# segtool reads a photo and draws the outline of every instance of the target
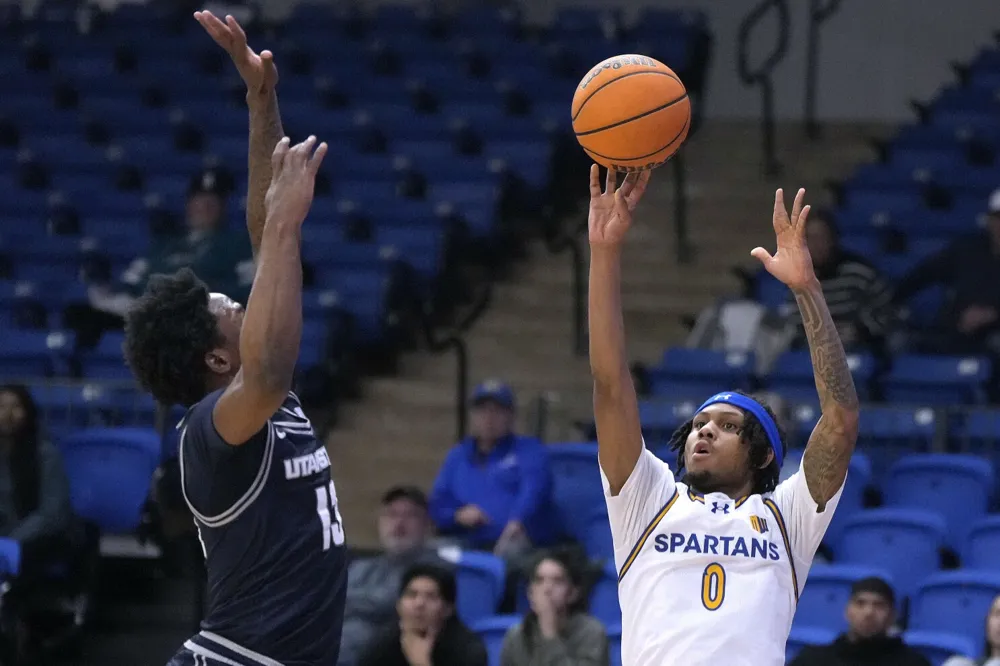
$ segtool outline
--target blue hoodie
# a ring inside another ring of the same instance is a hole
[[[476,449],[475,438],[468,437],[459,442],[448,454],[437,477],[429,499],[430,515],[443,534],[460,534],[469,538],[470,545],[485,547],[495,544],[509,520],[521,521],[533,544],[543,546],[552,542],[555,532],[550,502],[551,476],[547,449],[538,439],[511,434],[497,441],[492,451],[485,456]],[[455,522],[455,512],[469,504],[478,506],[489,518],[489,523],[469,531]]]

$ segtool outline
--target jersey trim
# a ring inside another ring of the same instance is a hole
[[[267,424],[267,432],[261,464],[257,475],[247,490],[229,509],[215,516],[207,516],[201,513],[194,507],[187,494],[185,487],[184,464],[184,441],[187,430],[187,426],[182,430],[179,443],[178,450],[182,494],[189,508],[196,519],[207,527],[220,527],[238,518],[257,498],[263,490],[268,478],[272,463],[274,444],[274,427],[270,420]]]
[[[689,487],[687,493],[690,500],[699,502],[705,505],[705,500],[704,495],[697,493]],[[740,498],[735,501],[735,508],[740,508],[752,495],[747,495]]]
[[[799,589],[794,558],[788,533],[780,510],[775,502],[769,498],[765,498],[763,501],[766,507],[771,511],[774,516],[783,540],[790,567],[796,604],[798,603],[799,597]]]
[[[283,666],[280,662],[242,646],[213,632],[201,631],[185,643],[184,647],[197,654],[201,654],[207,657],[218,660],[228,666]]]
[[[618,577],[619,584],[631,566],[651,534],[677,500],[680,495],[675,487],[675,492],[671,498],[661,509],[649,524],[638,541],[630,552],[623,565]]]

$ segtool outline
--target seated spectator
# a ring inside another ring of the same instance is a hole
[[[891,585],[876,576],[855,582],[845,613],[848,624],[848,631],[837,638],[832,644],[825,646],[806,646],[789,666],[930,666],[930,662],[921,654],[905,645],[900,637],[888,634],[895,618],[895,597]]]
[[[83,536],[75,534],[68,482],[59,453],[42,435],[37,407],[26,387],[18,385],[0,386],[0,537],[17,541],[20,547],[20,568],[3,600],[3,612],[15,615],[19,636],[18,642],[22,654],[33,651],[43,636],[29,616],[33,607],[42,602],[43,590],[51,587],[51,570],[53,565],[70,563],[82,544]]]
[[[1000,594],[993,601],[986,618],[985,627],[986,640],[982,657],[975,660],[960,656],[951,657],[941,666],[1000,666]]]
[[[347,598],[339,662],[340,666],[354,666],[362,650],[378,630],[392,620],[403,574],[415,562],[434,562],[443,565],[433,550],[427,546],[427,537],[431,528],[427,510],[427,498],[419,488],[399,486],[390,489],[383,497],[381,510],[378,520],[378,531],[383,553],[378,556],[356,560],[349,566]]]
[[[518,557],[534,546],[545,546],[553,541],[554,529],[550,498],[551,473],[546,448],[537,438],[518,435],[513,432],[515,403],[512,389],[498,381],[488,381],[477,387],[472,397],[471,435],[459,442],[448,454],[436,480],[430,498],[430,513],[441,534],[457,537],[464,548],[489,549],[504,557]]]
[[[18,541],[21,547],[21,579],[28,579],[45,571],[51,563],[64,557],[73,521],[68,482],[59,452],[42,437],[37,407],[27,388],[17,385],[0,386],[0,536]]]
[[[833,220],[818,211],[813,211],[807,222],[806,239],[816,275],[820,282],[834,323],[845,348],[866,349],[877,353],[882,349],[893,314],[890,290],[878,272],[867,260],[844,249],[840,246],[839,232]],[[792,347],[805,347],[806,339],[798,309],[789,305],[788,318],[795,326]]]
[[[1000,353],[1000,289],[985,287],[1000,283],[1000,188],[989,199],[986,228],[982,231],[955,240],[938,254],[930,257],[918,265],[900,281],[895,290],[893,298],[896,303],[904,304],[915,294],[932,285],[942,285],[948,290],[948,298],[939,316],[943,337],[926,341],[927,350],[957,354]]]
[[[359,666],[487,666],[487,652],[481,639],[462,624],[455,613],[457,591],[455,574],[446,568],[429,564],[416,564],[404,573],[397,603],[398,623],[392,623],[380,633],[375,635],[359,660]]]
[[[77,331],[83,345],[96,344],[104,330],[120,329],[123,324],[122,318],[135,298],[142,292],[150,276],[159,273],[172,273],[183,267],[190,267],[213,291],[225,293],[240,302],[246,302],[254,273],[251,245],[245,229],[231,230],[226,228],[226,199],[233,188],[232,177],[223,170],[206,170],[193,178],[190,184],[185,210],[185,229],[178,233],[168,233],[154,237],[148,255],[134,259],[122,277],[121,284],[91,285],[88,291],[89,308],[72,307],[67,309],[67,325]]]
[[[540,556],[533,567],[527,593],[531,609],[522,622],[511,628],[505,636],[501,653],[501,666],[548,666],[552,664],[571,664],[575,666],[607,666],[609,662],[609,644],[603,625],[596,619],[586,613],[587,602],[583,587],[583,568],[568,550],[545,553]]]

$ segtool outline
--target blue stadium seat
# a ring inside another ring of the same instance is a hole
[[[547,448],[553,480],[552,501],[568,536],[576,536],[584,533],[593,513],[603,508],[604,502],[603,490],[601,482],[596,443],[552,444]]]
[[[470,625],[470,629],[479,635],[487,650],[489,666],[501,666],[500,657],[504,639],[508,631],[520,622],[522,618],[518,615],[500,615],[481,618]]]
[[[993,601],[1000,593],[1000,574],[967,570],[958,570],[938,573],[925,579],[919,586],[911,600],[908,630],[917,630],[949,633],[966,637],[977,646],[982,644],[984,620]]]
[[[618,594],[618,574],[613,560],[605,563],[599,579],[595,582],[591,590],[589,602],[589,613],[607,626],[621,624],[621,609]]]
[[[972,569],[1000,571],[1000,559],[997,555],[1000,551],[1000,515],[992,515],[978,521],[971,526],[962,551],[961,559],[964,566]]]
[[[0,375],[13,378],[23,378],[64,374],[66,361],[72,351],[74,340],[71,334],[60,331],[32,331],[6,330],[0,338]]]
[[[947,531],[943,519],[939,514],[909,509],[874,509],[860,512],[847,521],[833,547],[836,562],[870,566],[883,569],[891,574],[899,595],[906,596],[913,592],[921,579],[937,570],[940,563],[940,550],[944,544]]]
[[[872,472],[871,461],[867,454],[861,451],[856,451],[851,457],[847,479],[840,500],[824,537],[824,543],[834,543],[838,539],[847,521],[864,509],[865,495],[867,490],[872,484]]]
[[[766,379],[768,390],[778,393],[789,400],[815,402],[817,398],[813,368],[810,354],[807,350],[793,351],[784,352],[775,362]],[[848,364],[854,378],[856,389],[861,399],[866,400],[868,396],[868,386],[874,373],[874,358],[869,353],[849,353],[847,357]]]
[[[901,407],[864,407],[861,412],[859,427],[858,446],[870,457],[874,479],[880,479],[896,459],[915,452],[928,452],[937,430],[937,421],[935,411],[929,408],[910,409]]]
[[[506,570],[503,560],[487,553],[465,551],[461,555],[455,570],[458,590],[456,607],[457,615],[469,626],[482,618],[493,616],[501,599],[504,589]]]
[[[614,561],[614,545],[606,506],[598,506],[593,508],[585,519],[583,533],[576,535],[588,556],[592,559]]]
[[[675,430],[692,417],[699,403],[695,401],[702,396],[692,396],[692,399],[670,400],[665,399],[643,400],[638,403],[640,421],[643,433],[649,447],[657,448],[667,443]]]
[[[754,368],[754,357],[752,353],[742,352],[722,352],[712,350],[674,347],[665,351],[661,364],[648,370],[653,393],[674,393],[681,389],[689,391],[692,396],[702,395],[707,398],[719,390],[748,389],[751,375]]]
[[[807,646],[821,646],[831,644],[837,637],[837,632],[830,629],[819,627],[799,627],[793,626],[786,641],[785,656],[786,654],[786,663],[790,663],[801,650]],[[842,615],[843,608],[839,609]]]
[[[930,661],[932,666],[941,666],[950,658],[957,655],[974,659],[978,657],[980,652],[979,645],[969,637],[947,633],[928,631],[907,631],[902,636],[904,643],[921,654]]]
[[[970,357],[902,355],[896,358],[890,371],[884,382],[887,399],[902,403],[935,405],[964,404],[982,403],[985,399],[983,387],[992,372],[991,363],[987,358]]]
[[[0,576],[7,578],[15,576],[20,572],[21,554],[20,542],[16,540],[8,538],[0,538]]]
[[[122,349],[124,341],[124,334],[115,332],[105,332],[95,348],[84,354],[82,359],[82,368],[84,376],[91,379],[126,380],[131,378],[131,372],[125,362]]]
[[[76,514],[95,523],[105,533],[120,534],[133,533],[140,523],[141,513],[149,493],[152,476],[160,460],[160,437],[153,429],[113,428],[84,430],[64,438],[59,444],[69,479],[73,507]]]
[[[958,550],[973,522],[984,516],[988,510],[994,486],[994,471],[990,462],[977,456],[956,454],[914,454],[901,459],[891,467],[882,486],[884,503],[888,506],[918,509],[936,512],[943,517],[948,528],[949,544]]]
[[[609,666],[622,666],[621,642],[622,635],[621,622],[606,627],[609,646]]]
[[[879,577],[892,584],[892,576],[882,569],[863,565],[843,564],[834,564],[830,565],[816,564],[809,571],[808,578],[798,603],[793,621],[793,629],[798,628],[820,628],[831,632],[835,635],[846,630],[846,621],[844,611],[850,598],[852,585],[859,580],[870,577]]]

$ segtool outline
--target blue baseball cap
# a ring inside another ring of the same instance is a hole
[[[499,380],[494,379],[490,379],[483,382],[476,387],[471,398],[471,402],[473,406],[477,406],[485,402],[494,402],[508,409],[514,410],[515,406],[515,397],[513,392],[509,385]]]

